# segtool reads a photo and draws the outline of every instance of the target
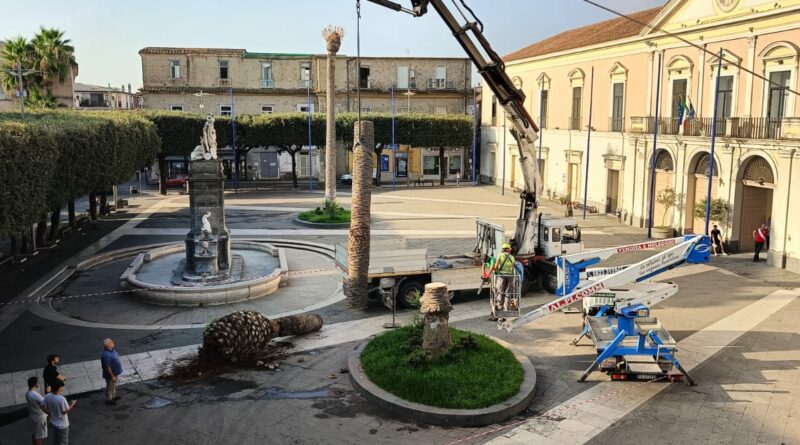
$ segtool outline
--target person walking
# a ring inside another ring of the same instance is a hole
[[[38,377],[29,377],[27,382],[28,388],[25,397],[28,407],[29,416],[33,424],[32,445],[44,445],[44,440],[48,437],[47,414],[43,409],[44,397],[38,392]]]
[[[724,250],[724,247],[722,242],[721,233],[716,223],[710,233],[711,237],[711,245],[714,256],[717,256],[717,248],[723,256],[727,256],[727,254]]]
[[[755,253],[753,258],[753,262],[757,262],[760,261],[760,254],[767,240],[768,235],[768,231],[765,224],[762,224],[760,227],[753,231],[753,236],[755,243]]]
[[[66,379],[57,368],[60,363],[60,357],[56,354],[50,354],[47,358],[48,363],[43,370],[44,390],[44,394],[51,392],[56,383],[60,383],[64,384]]]
[[[106,338],[103,343],[104,347],[101,356],[102,375],[106,382],[106,405],[116,405],[116,401],[122,397],[116,395],[116,389],[118,377],[123,373],[120,357],[115,349],[115,345],[112,339]]]
[[[54,445],[68,445],[69,437],[69,422],[68,413],[72,411],[76,404],[76,400],[68,401],[62,394],[64,390],[64,383],[58,382],[51,388],[51,392],[44,397],[44,404],[46,409],[50,416],[50,422],[53,427],[54,435]]]

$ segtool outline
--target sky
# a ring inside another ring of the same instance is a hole
[[[356,0],[191,0],[143,0],[133,1],[111,0],[35,0],[36,9],[21,7],[18,0],[0,0],[3,16],[0,41],[20,35],[31,38],[41,26],[60,28],[72,40],[79,65],[78,83],[117,86],[130,83],[135,91],[142,83],[140,49],[150,46],[241,48],[254,52],[325,53],[325,44],[320,31],[327,25],[341,26],[346,30],[340,53],[356,56]],[[503,55],[565,30],[612,18],[610,14],[580,0],[465,0],[485,26],[484,33],[496,51]],[[415,18],[361,0],[361,55],[366,56],[421,56],[466,57],[437,14],[431,10],[426,16]],[[625,13],[662,5],[666,0],[597,0],[603,4]],[[404,5],[410,5],[410,0],[395,0]]]

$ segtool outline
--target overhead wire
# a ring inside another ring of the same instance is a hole
[[[643,27],[660,32],[667,36],[674,38],[703,52],[714,57],[720,57],[720,53],[713,52],[700,45],[669,31],[665,30],[660,27],[654,26],[617,11],[591,0],[580,0],[586,3],[635,23]],[[780,88],[795,95],[800,95],[798,92],[788,87],[772,81],[766,77],[755,72],[741,65],[738,61],[726,59],[723,55],[721,58],[724,63],[731,64],[736,66],[743,71],[752,75],[770,84]]]

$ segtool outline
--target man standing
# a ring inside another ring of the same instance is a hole
[[[710,233],[711,237],[711,245],[714,256],[717,256],[717,249],[719,249],[721,254],[727,256],[727,254],[724,250],[722,242],[721,233],[716,224],[713,225],[713,229]]]
[[[508,307],[508,300],[511,296],[507,294],[511,291],[512,281],[514,277],[515,259],[511,252],[510,244],[504,243],[502,246],[502,253],[497,258],[492,266],[492,270],[498,278],[499,282],[499,301],[495,302],[499,308]]]
[[[51,392],[53,387],[58,383],[64,384],[65,380],[65,376],[61,375],[57,367],[60,363],[60,356],[51,353],[47,358],[48,365],[43,369],[44,390],[45,394]]]
[[[50,422],[54,429],[54,445],[68,445],[69,435],[69,423],[68,414],[75,406],[76,400],[69,401],[62,395],[64,388],[63,382],[58,382],[51,388],[51,392],[44,397],[44,404],[50,416]]]
[[[753,231],[753,236],[755,243],[755,252],[753,262],[761,261],[759,255],[765,244],[768,236],[768,231],[765,224],[762,224],[760,227]]]
[[[44,398],[38,391],[38,378],[34,376],[29,378],[27,382],[28,386],[28,390],[25,396],[28,406],[29,417],[33,423],[32,445],[43,445],[48,435],[47,418],[47,413],[43,412]]]
[[[104,346],[101,356],[102,375],[106,382],[106,405],[116,405],[116,401],[122,397],[116,395],[116,388],[118,376],[123,372],[120,358],[115,348],[114,341],[107,337],[103,342]]]

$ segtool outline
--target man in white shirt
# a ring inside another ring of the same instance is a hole
[[[33,423],[32,445],[44,445],[44,439],[48,438],[47,413],[43,411],[44,397],[38,391],[38,377],[30,377],[28,380],[28,390],[25,396],[28,406],[29,417]]]
[[[50,422],[54,429],[54,445],[68,445],[69,431],[69,424],[68,413],[75,407],[76,400],[69,401],[62,395],[64,388],[63,383],[57,382],[51,390],[51,391],[44,399],[45,407],[50,415]]]

